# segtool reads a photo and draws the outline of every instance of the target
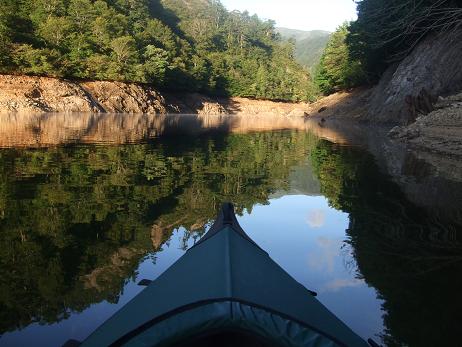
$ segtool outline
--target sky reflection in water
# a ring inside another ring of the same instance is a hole
[[[365,338],[379,334],[383,329],[381,318],[381,302],[377,299],[375,289],[368,287],[363,280],[357,278],[356,267],[347,246],[344,242],[346,238],[345,230],[348,226],[348,215],[329,207],[326,199],[321,196],[290,195],[270,200],[270,205],[256,205],[251,212],[237,217],[241,225],[254,240],[279,264],[292,276],[306,287],[318,292],[318,299],[356,332]],[[130,280],[125,286],[119,302],[115,305],[104,302],[93,305],[81,314],[73,314],[70,319],[48,326],[42,326],[35,324],[15,333],[6,334],[0,341],[2,346],[41,345],[57,346],[70,337],[83,340],[93,328],[103,322],[143,289],[135,284],[142,279],[155,279],[183,254],[185,230],[181,228],[173,232],[168,242],[162,247],[162,251],[148,255],[140,265],[137,271],[136,281]],[[195,241],[189,238],[188,247]],[[313,227],[313,214],[316,220]]]

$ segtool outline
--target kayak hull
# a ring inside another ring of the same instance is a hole
[[[217,220],[208,233],[181,258],[84,341],[82,346],[164,346],[189,345],[198,339],[203,342],[221,336],[250,336],[267,346],[303,346],[324,347],[347,346],[361,347],[369,345],[329,311],[302,285],[296,281],[276,263],[242,230],[235,217],[232,205],[225,203]]]

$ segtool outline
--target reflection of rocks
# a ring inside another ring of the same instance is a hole
[[[335,142],[343,143],[344,139],[336,132],[327,127],[321,127],[315,122],[300,117],[296,118],[273,116],[222,116],[172,115],[168,116],[148,114],[123,115],[119,114],[37,114],[17,113],[3,115],[0,119],[0,147],[43,147],[77,142],[82,143],[124,143],[137,142],[164,135],[190,134],[194,135],[212,131],[245,133],[249,132],[290,129],[311,130],[317,135],[327,138]]]
[[[133,262],[138,263],[140,257],[146,253],[146,250],[143,250],[131,248],[119,248],[110,258],[110,264],[95,269],[89,274],[81,277],[85,289],[89,289],[93,288],[99,291],[103,291],[107,290],[107,283],[119,283],[119,281],[113,281],[114,278],[118,278],[122,279],[126,277],[127,273],[127,267],[133,267]]]
[[[174,229],[184,226],[189,232],[203,231],[206,224],[209,220],[207,219],[200,219],[198,220],[196,215],[192,215],[186,214],[186,215],[172,223],[164,224],[162,220],[156,222],[151,228],[151,239],[154,250],[158,251],[162,246],[170,237]]]
[[[187,217],[184,217],[168,225],[163,225],[163,221],[159,221],[151,227],[151,239],[154,250],[159,250],[164,243],[171,235],[173,229],[178,227]]]
[[[158,131],[162,131],[162,119],[152,115],[136,115],[129,117],[114,114],[108,115],[88,114],[8,114],[0,117],[0,147],[42,147],[76,142],[87,143],[95,142],[124,143],[138,141],[148,137],[156,136]]]
[[[151,238],[152,244],[154,249],[157,250],[161,247],[165,240],[165,229],[160,226],[156,224],[154,224],[151,229]]]
[[[340,133],[339,137],[344,139],[346,143],[363,147],[373,154],[378,164],[400,187],[410,201],[419,206],[430,208],[440,208],[442,213],[449,213],[462,205],[462,161],[456,157],[421,150],[402,142],[393,140],[388,137],[389,128],[363,126],[355,123],[334,122],[328,123],[332,132]]]
[[[203,230],[206,223],[203,221],[197,221],[189,227],[190,232],[191,231],[194,231]]]

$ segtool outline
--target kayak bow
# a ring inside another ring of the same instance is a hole
[[[334,347],[339,346],[364,347],[369,345],[343,323],[314,297],[313,293],[297,282],[277,264],[247,235],[237,222],[232,204],[224,204],[216,222],[201,240],[187,251],[181,258],[94,332],[82,343],[81,347],[122,346],[193,346],[224,345]]]

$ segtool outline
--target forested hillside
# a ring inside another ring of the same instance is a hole
[[[240,96],[298,101],[311,99],[314,94],[310,75],[294,60],[294,45],[281,40],[275,31],[273,21],[264,21],[247,13],[229,12],[217,0],[0,0],[0,73],[30,74],[83,79],[112,80],[147,83],[162,89],[205,92],[209,94]]]
[[[304,31],[285,28],[276,28],[277,32],[285,39],[295,39],[295,57],[298,63],[299,63],[311,72],[318,64],[329,39],[331,33],[326,31],[320,30]]]
[[[385,70],[391,65],[401,61],[421,42],[430,35],[444,33],[447,39],[462,29],[462,0],[424,0],[420,1],[406,0],[362,0],[357,2],[358,17],[356,21],[342,25],[337,30],[331,37],[326,49],[323,54],[316,78],[318,86],[326,94],[364,84],[376,83]]]

